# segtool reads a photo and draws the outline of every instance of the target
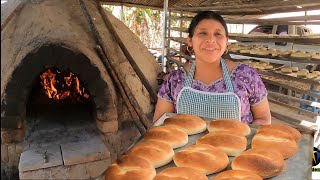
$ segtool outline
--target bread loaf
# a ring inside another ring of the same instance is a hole
[[[174,154],[174,152],[172,148],[167,144],[159,141],[146,141],[139,144],[138,144],[129,150],[128,155],[131,156],[137,156],[146,160],[154,166],[154,168],[158,168],[159,167],[167,164],[171,161]]]
[[[198,144],[189,147],[175,154],[173,158],[175,164],[179,167],[187,167],[194,168],[199,170],[205,174],[210,174],[221,171],[222,170],[226,168],[228,164],[228,156],[221,150],[217,148],[210,145],[204,144]]]
[[[169,167],[160,172],[153,180],[208,180],[207,176],[200,171],[196,169],[188,167]]]
[[[251,131],[250,127],[246,124],[241,122],[241,121],[226,119],[218,119],[210,122],[207,127],[209,132],[227,132],[238,135],[242,136],[246,136],[249,135]]]
[[[221,150],[225,152],[228,156],[236,156],[246,150],[247,146],[247,139],[243,136],[241,136],[229,133],[221,132],[212,132],[200,138],[196,141],[196,144],[208,144],[220,149]]]
[[[298,148],[296,142],[291,135],[288,134],[280,131],[258,131],[254,136],[252,140],[252,144],[251,145],[252,149],[262,148],[263,149],[273,150],[278,151],[281,155],[282,153],[283,158],[286,159],[292,156],[297,152]]]
[[[220,173],[211,180],[264,180],[258,175],[248,171],[238,170],[229,170]]]
[[[139,157],[133,156],[124,155],[118,160],[110,166],[108,168],[106,172],[105,179],[106,180],[128,180],[126,179],[135,180],[151,180],[156,176],[156,172],[153,166],[146,160]]]
[[[207,126],[207,125],[204,120],[201,119],[201,118],[194,115],[182,114],[184,115],[179,115],[165,119],[164,124],[165,125],[172,126],[180,129],[187,133],[189,135],[200,133],[206,130]]]
[[[235,157],[231,164],[232,169],[235,170],[242,170],[251,172],[258,175],[264,179],[266,178],[273,177],[278,175],[284,170],[285,166],[285,161],[284,161],[282,156],[279,152],[271,150],[267,148],[265,149],[251,149],[244,152],[239,155],[240,156]]]
[[[262,131],[280,131],[284,133],[290,134],[297,143],[301,138],[301,133],[296,129],[287,125],[279,124],[276,125],[274,124],[270,125],[264,125],[259,128],[257,132]]]
[[[169,144],[169,146],[173,148],[173,149],[176,148],[183,146],[188,143],[188,135],[183,131],[177,128],[168,126],[158,126],[156,127],[155,127],[146,132],[144,136],[144,141],[150,141],[150,140],[154,141],[158,141],[163,142]]]

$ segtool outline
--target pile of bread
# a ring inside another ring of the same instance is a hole
[[[253,68],[261,70],[270,70],[274,68],[272,64],[271,66],[270,63],[266,61],[257,61],[247,60],[242,62],[244,63],[242,64],[245,64]]]
[[[297,67],[283,67],[285,68],[281,68],[281,72],[286,74],[290,74],[292,73],[298,77],[310,79],[313,79],[319,81],[320,79],[320,71],[315,71],[309,72],[309,70],[305,69],[300,69]]]
[[[285,160],[295,154],[298,150],[297,142],[300,140],[301,136],[300,132],[293,128],[285,125],[269,125],[261,126],[254,135],[251,144],[251,148],[247,149],[248,144],[247,137],[252,132],[248,125],[237,120],[220,119],[211,121],[207,124],[203,119],[193,115],[179,115],[165,119],[163,126],[156,126],[149,130],[144,136],[143,141],[131,148],[126,155],[123,156],[108,168],[106,174],[106,179],[115,180],[134,179],[141,180],[168,180],[172,179],[207,180],[207,175],[220,172],[214,176],[213,180],[232,179],[243,179],[260,180],[279,175],[285,168]],[[188,143],[188,136],[199,133],[205,134],[198,138],[195,143],[187,147],[183,147]],[[173,161],[176,166],[166,168],[157,174],[155,168],[163,166]],[[229,156],[234,157],[231,166],[232,170],[226,170],[229,163]],[[175,154],[174,149],[179,148]],[[208,132],[202,133],[207,130]]]
[[[233,43],[228,45],[228,48],[230,52],[239,52],[243,54],[248,54],[264,56],[281,57],[290,57],[298,59],[309,59],[320,60],[320,53],[318,52],[308,52],[301,50],[284,50],[271,48],[261,47],[254,45],[244,45]]]

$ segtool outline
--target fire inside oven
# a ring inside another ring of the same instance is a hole
[[[85,85],[76,74],[71,71],[65,70],[61,70],[54,67],[46,69],[36,78],[30,94],[27,105],[27,111],[26,136],[25,141],[29,148],[40,148],[52,144],[64,144],[72,142],[80,142],[89,140],[97,136],[97,131],[93,115],[94,110],[92,101],[92,97],[86,88]]]
[[[89,95],[86,91],[82,83],[80,83],[79,78],[74,74],[70,71],[59,71],[58,69],[54,68],[49,68],[44,72],[40,75],[41,83],[40,81],[41,87],[41,93],[43,93],[50,99],[58,101],[65,101],[73,103],[83,103],[87,102],[90,96]]]

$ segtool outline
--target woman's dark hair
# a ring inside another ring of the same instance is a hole
[[[196,27],[199,23],[201,21],[204,19],[212,19],[217,21],[221,23],[225,30],[226,35],[228,38],[228,31],[226,23],[223,18],[219,15],[212,11],[201,11],[193,18],[190,25],[188,29],[189,37],[192,38],[194,34],[194,31]]]

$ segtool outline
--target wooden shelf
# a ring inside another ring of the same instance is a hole
[[[254,36],[246,35],[244,36],[239,35],[235,36],[231,36],[228,38],[242,42],[290,42],[300,44],[300,43],[314,45],[319,45],[320,47],[320,36]]]
[[[320,64],[320,60],[311,59],[309,58],[305,59],[301,59],[288,56],[290,57],[286,57],[278,56],[274,57],[269,55],[270,56],[257,55],[244,53],[234,52],[230,52],[230,54],[238,55],[242,55],[244,56],[261,58],[272,59],[281,61],[296,62],[301,63],[305,63]]]

